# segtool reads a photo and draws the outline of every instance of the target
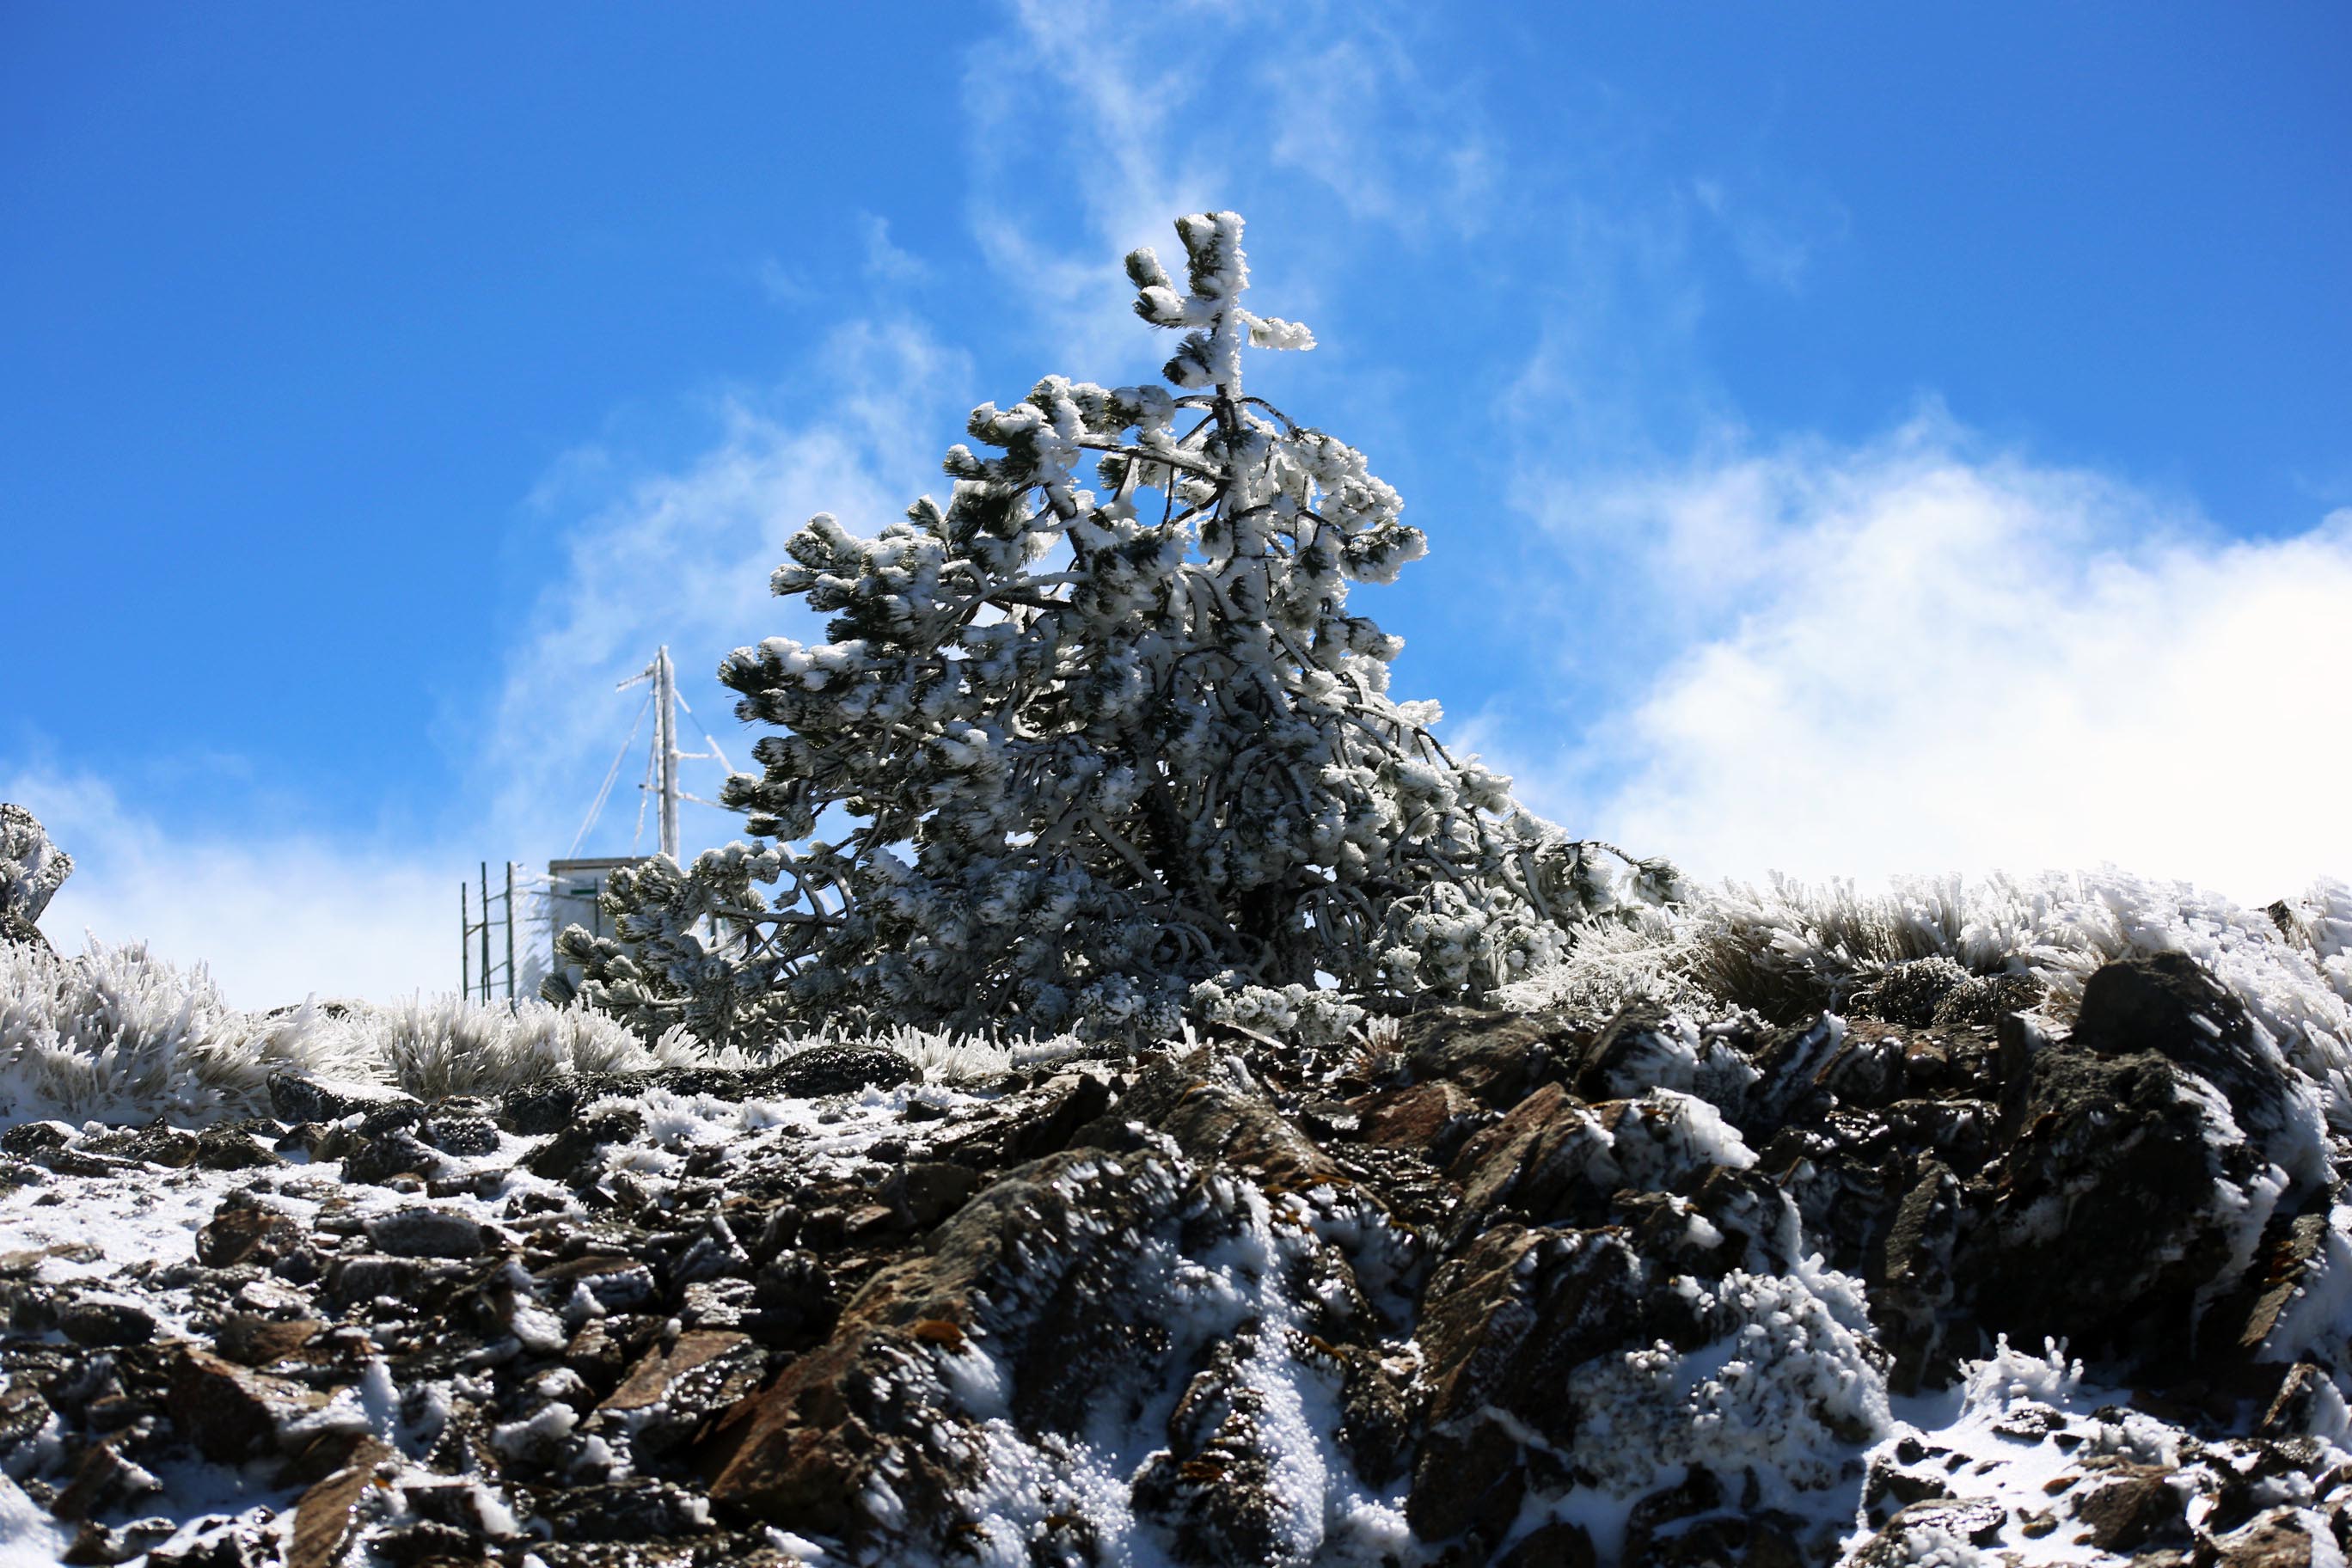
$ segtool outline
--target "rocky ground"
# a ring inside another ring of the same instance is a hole
[[[2069,1032],[2038,1026],[2031,986],[1921,963],[1811,1021],[1444,1013],[1386,1021],[1337,1050],[1239,1037],[1119,1062],[1072,1060],[962,1088],[926,1084],[889,1052],[821,1047],[762,1069],[576,1078],[438,1103],[296,1076],[274,1079],[270,1118],[197,1129],[23,1122],[0,1137],[0,1561],[175,1565],[757,1563],[1755,1564],[1946,1563],[2336,1563],[2352,1532],[2352,1441],[2338,1385],[2352,1325],[2352,1222],[2319,1098],[2230,997],[2186,960],[2158,957],[2099,971]]]

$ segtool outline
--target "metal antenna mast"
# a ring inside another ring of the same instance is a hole
[[[667,645],[660,646],[653,661],[637,674],[617,684],[616,690],[650,681],[653,689],[646,703],[656,714],[656,729],[646,783],[639,790],[657,795],[659,850],[676,859],[679,857],[678,802],[684,799],[716,807],[719,804],[686,792],[681,786],[679,763],[708,758],[731,768],[719,742],[696,721],[710,750],[686,753],[678,748],[677,719],[680,710],[692,718],[693,710],[677,692],[673,664]],[[573,848],[585,840],[604,805],[637,729],[633,725],[630,741],[625,742],[575,839]],[[640,803],[637,831],[642,831],[645,805]]]
[[[675,731],[676,690],[673,669],[667,644],[658,647],[654,668],[656,690],[654,703],[656,715],[657,787],[660,795],[659,845],[661,853],[676,861],[679,854],[677,765],[679,758]]]

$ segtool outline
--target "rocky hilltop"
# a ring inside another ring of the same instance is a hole
[[[2015,1562],[2332,1564],[2352,1535],[2352,1442],[2339,1385],[2352,1328],[2352,1220],[2317,1090],[2196,963],[2168,953],[2099,968],[2066,1030],[2042,1022],[2030,980],[1973,978],[1941,960],[1895,967],[1839,1015],[1780,1025],[1632,1005],[1611,1016],[1449,1011],[1379,1021],[1337,1049],[1233,1034],[1125,1060],[1068,1060],[950,1087],[888,1050],[818,1047],[761,1068],[557,1077],[491,1095],[437,1099],[281,1072],[267,1116],[194,1128],[26,1121],[0,1135],[0,1535],[68,1563],[195,1567],[723,1563],[1763,1564]]]

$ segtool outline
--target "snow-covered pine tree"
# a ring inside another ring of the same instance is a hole
[[[1559,951],[1567,923],[1629,896],[1662,897],[1672,868],[1626,860],[1632,878],[1514,804],[1506,780],[1439,743],[1436,704],[1391,700],[1388,667],[1402,643],[1347,607],[1350,584],[1389,583],[1425,545],[1360,453],[1244,391],[1244,349],[1311,349],[1306,328],[1248,311],[1241,217],[1219,212],[1178,220],[1186,262],[1181,287],[1148,248],[1127,259],[1143,321],[1183,334],[1160,385],[1111,389],[1048,376],[1009,409],[982,405],[944,462],[955,483],[945,506],[926,496],[871,539],[820,514],[793,539],[772,587],[832,616],[823,645],[774,638],[731,653],[719,668],[744,721],[780,726],[754,748],[764,773],[730,778],[725,795],[759,841],[613,877],[607,897],[621,940],[565,935],[591,997],[650,1033],[681,1021],[707,1040],[754,1043],[798,1022],[1147,1034],[1172,1030],[1186,1006],[1239,1021],[1328,1026],[1343,1013],[1317,991],[1319,973],[1347,993],[1475,997]]]

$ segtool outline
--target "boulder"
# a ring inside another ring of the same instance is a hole
[[[2035,1058],[2018,1137],[1989,1173],[1985,1214],[1964,1226],[1952,1269],[1986,1334],[2006,1332],[2016,1344],[2065,1338],[2078,1353],[2164,1353],[2189,1341],[2209,1300],[2237,1285],[2287,1184],[2283,1173],[2238,1137],[2213,1088],[2174,1058],[2152,1050],[2109,1056],[2070,1047],[2046,1049]]]
[[[152,1313],[133,1304],[114,1300],[85,1299],[66,1305],[58,1315],[58,1328],[69,1341],[87,1347],[105,1347],[145,1344],[153,1339],[157,1324]]]
[[[1551,1082],[1532,1092],[1500,1121],[1474,1134],[1458,1152],[1446,1173],[1464,1187],[1454,1230],[1456,1244],[1509,1210],[1529,1223],[1567,1222],[1589,1226],[1601,1223],[1622,1174],[1613,1158],[1614,1138],[1591,1109],[1570,1097],[1560,1085]]]
[[[393,1127],[373,1136],[365,1136],[344,1152],[341,1163],[344,1180],[384,1186],[402,1176],[423,1178],[436,1174],[442,1169],[443,1156],[404,1127]]]
[[[577,1188],[593,1183],[604,1173],[603,1149],[612,1143],[627,1141],[641,1135],[646,1125],[642,1115],[634,1110],[616,1108],[564,1126],[524,1161],[524,1167],[533,1174]]]
[[[285,1538],[284,1568],[333,1568],[357,1531],[362,1504],[375,1496],[376,1467],[391,1455],[389,1448],[373,1437],[362,1438],[346,1465],[306,1489],[296,1504],[293,1522]]]
[[[1584,1037],[1568,1016],[1552,1014],[1523,1015],[1446,1007],[1413,1016],[1402,1025],[1401,1044],[1411,1075],[1415,1082],[1449,1081],[1488,1108],[1506,1111],[1542,1082],[1566,1077],[1580,1053]]]
[[[1424,1299],[1419,1331],[1427,1403],[1424,1433],[1413,1468],[1406,1513],[1418,1534],[1433,1542],[1470,1531],[1489,1546],[1500,1544],[1526,1494],[1525,1461],[1519,1433],[1531,1433],[1557,1452],[1573,1451],[1579,1414],[1559,1397],[1570,1371],[1605,1350],[1674,1335],[1672,1318],[1652,1311],[1645,1268],[1624,1237],[1611,1230],[1538,1230],[1502,1225],[1479,1236],[1464,1255],[1436,1270]]]
[[[1572,1079],[1573,1092],[1589,1101],[1633,1099],[1654,1088],[1697,1095],[1738,1121],[1759,1074],[1742,1054],[1717,1031],[1703,1029],[1655,1002],[1635,1002],[1618,1011],[1584,1052]]]
[[[1346,1108],[1359,1118],[1355,1131],[1362,1142],[1378,1147],[1423,1151],[1442,1164],[1458,1151],[1459,1140],[1448,1137],[1454,1129],[1477,1118],[1484,1108],[1466,1089],[1448,1080],[1437,1079],[1403,1087],[1375,1090],[1348,1102]]]
[[[1227,1164],[1276,1192],[1300,1190],[1318,1184],[1348,1184],[1335,1160],[1279,1111],[1234,1065],[1204,1049],[1179,1061],[1164,1062],[1145,1072],[1121,1100],[1115,1112],[1083,1128],[1072,1142],[1113,1149],[1126,1144],[1128,1126],[1139,1123],[1166,1134],[1194,1163]]]
[[[242,1202],[233,1194],[195,1235],[194,1250],[197,1260],[209,1268],[226,1268],[247,1263],[267,1267],[309,1250],[309,1240],[304,1226],[290,1214]]]
[[[29,810],[12,803],[0,803],[0,942],[24,943],[47,951],[48,946],[37,923],[55,893],[72,872],[72,858],[51,843],[41,825]]]
[[[479,1255],[486,1247],[485,1227],[479,1222],[455,1210],[420,1206],[399,1209],[369,1220],[365,1233],[377,1252],[401,1258],[466,1259]]]
[[[2317,1521],[2310,1510],[2290,1507],[2273,1508],[2235,1531],[2212,1538],[2199,1561],[2210,1561],[2214,1568],[2318,1568],[2345,1560],[2335,1531]]]
[[[2249,1016],[2244,1005],[2185,953],[2167,952],[2103,965],[2086,980],[2070,1044],[2075,1048],[2109,1060],[2153,1052],[2217,1089],[2247,1141],[2301,1182],[2326,1180],[2327,1135],[2309,1083]]]
[[[656,1458],[687,1445],[711,1418],[755,1392],[766,1371],[768,1355],[744,1333],[718,1330],[692,1330],[647,1351],[616,1389],[597,1405],[587,1425],[590,1431],[623,1433],[646,1459]]]
[[[286,1069],[270,1075],[267,1087],[274,1113],[283,1121],[330,1123],[397,1105],[418,1106],[414,1098],[384,1085],[336,1079]]]
[[[895,1052],[877,1047],[818,1047],[795,1052],[760,1076],[761,1090],[801,1098],[814,1098],[852,1092],[868,1087],[890,1087],[904,1083],[917,1076],[913,1064]]]
[[[1084,1146],[1019,1167],[978,1193],[913,1252],[882,1268],[848,1300],[830,1338],[789,1363],[770,1387],[730,1411],[696,1451],[713,1500],[798,1532],[841,1537],[852,1552],[897,1559],[923,1556],[1004,1527],[967,1510],[986,1450],[974,1423],[998,1415],[1024,1442],[1070,1446],[1096,1428],[1105,1411],[1139,1409],[1159,1388],[1209,1377],[1171,1443],[1171,1457],[1136,1478],[1136,1504],[1198,1544],[1255,1542],[1275,1527],[1261,1460],[1218,1388],[1246,1403],[1227,1370],[1245,1360],[1267,1374],[1345,1385],[1344,1346],[1251,1327],[1245,1305],[1213,1289],[1202,1267],[1176,1263],[1281,1245],[1264,1226],[1265,1197],[1231,1165],[1193,1160],[1163,1145],[1130,1154]],[[1261,1097],[1187,1072],[1130,1092],[1158,1114],[1171,1143],[1222,1151],[1276,1179],[1299,1180],[1297,1135]],[[1368,1373],[1351,1407],[1369,1447],[1381,1443],[1381,1401]],[[1355,1201],[1321,1185],[1335,1229],[1360,1232],[1370,1218]],[[1200,1296],[1189,1314],[1171,1302]]]
[[[918,1162],[898,1166],[880,1188],[878,1195],[910,1228],[928,1229],[957,1212],[979,1189],[979,1176],[968,1167],[949,1163]]]
[[[1284,1496],[1280,1479],[1286,1456],[1270,1444],[1263,1416],[1265,1395],[1250,1382],[1245,1368],[1260,1351],[1254,1331],[1217,1343],[1207,1364],[1192,1378],[1167,1421],[1170,1447],[1154,1452],[1138,1473],[1131,1490],[1135,1508],[1167,1531],[1181,1562],[1208,1564],[1274,1563],[1284,1559],[1294,1502]]]
[[[281,1433],[292,1424],[324,1408],[328,1396],[307,1385],[245,1368],[193,1345],[180,1347],[173,1366],[167,1404],[174,1427],[208,1458],[231,1465],[275,1452]]]

